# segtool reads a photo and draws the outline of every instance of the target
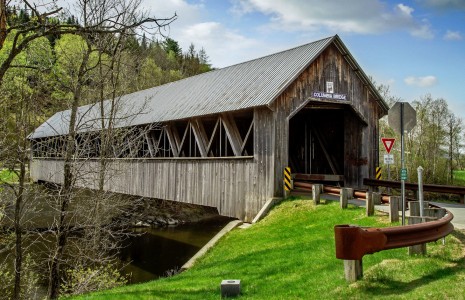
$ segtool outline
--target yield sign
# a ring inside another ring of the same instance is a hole
[[[381,139],[388,154],[391,150],[394,144],[395,140],[394,138],[383,138]]]

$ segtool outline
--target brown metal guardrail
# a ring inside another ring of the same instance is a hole
[[[308,182],[294,181],[293,184],[294,187],[293,192],[301,193],[305,194],[313,192],[312,191],[312,189],[313,183]],[[322,193],[323,192],[327,194],[339,196],[341,188],[340,187],[325,185],[324,184]],[[356,190],[354,190],[353,195],[355,198],[364,200],[365,198],[366,200],[366,191]],[[381,196],[381,200],[384,204],[389,202],[389,196],[384,194],[382,195]]]
[[[361,260],[364,255],[390,249],[406,247],[434,241],[446,236],[454,230],[454,226],[451,223],[453,216],[452,212],[446,211],[446,215],[443,218],[430,222],[411,225],[382,228],[367,228],[351,225],[338,225],[334,226],[336,247],[336,258],[346,260]]]

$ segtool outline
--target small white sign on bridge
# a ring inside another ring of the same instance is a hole
[[[394,158],[393,154],[385,154],[384,157],[384,164],[391,165],[389,164],[394,164]]]

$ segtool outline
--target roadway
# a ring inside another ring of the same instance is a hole
[[[435,205],[446,209],[451,212],[454,216],[452,223],[456,229],[465,230],[465,204],[458,204],[438,202],[429,202]],[[354,200],[349,200],[349,203],[360,206],[365,206],[365,200],[352,199]],[[387,204],[381,205],[375,205],[375,209],[380,211],[389,212],[389,208]],[[338,201],[340,197],[336,196],[331,196],[326,194],[322,194],[322,198]],[[410,215],[408,209],[406,212],[406,216]]]
[[[430,202],[430,203],[446,209],[450,211],[454,216],[454,218],[452,221],[453,224],[456,229],[460,229],[465,230],[465,205],[463,204],[442,203],[440,202]]]

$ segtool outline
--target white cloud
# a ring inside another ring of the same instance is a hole
[[[141,6],[145,10],[149,12],[151,16],[154,16],[158,18],[164,18],[173,16],[175,14],[178,16],[176,21],[172,24],[171,29],[184,26],[193,22],[201,18],[204,13],[205,15],[205,8],[202,3],[198,4],[191,4],[184,0],[141,0]]]
[[[404,79],[404,81],[407,85],[411,86],[424,87],[430,87],[436,85],[437,81],[437,78],[434,76],[429,75],[431,76],[417,77],[411,76]]]
[[[431,26],[425,19],[423,24],[418,26],[419,27],[412,28],[410,32],[412,36],[424,39],[432,39],[434,38],[434,34],[431,28]]]
[[[398,10],[404,15],[407,17],[411,17],[414,10],[414,9],[401,3],[397,5]]]
[[[407,30],[412,36],[423,38],[431,38],[433,34],[429,24],[414,17],[414,9],[404,4],[398,4],[391,8],[381,1],[365,0],[351,1],[349,5],[346,0],[323,1],[319,0],[235,0],[231,11],[236,14],[244,14],[256,12],[269,16],[270,22],[269,27],[275,30],[280,29],[291,31],[318,31],[325,30],[333,32],[349,32],[365,34],[385,32],[395,30]]]
[[[185,0],[142,0],[142,6],[157,17],[171,16],[175,12],[178,17],[165,32],[161,32],[177,41],[182,49],[186,51],[191,43],[194,43],[197,50],[204,48],[210,60],[214,67],[224,67],[242,61],[260,56],[258,44],[256,40],[248,38],[236,31],[225,26],[220,23],[206,20],[210,20],[207,9],[202,0],[195,3],[189,2]]]
[[[444,39],[447,40],[453,41],[456,40],[462,40],[463,38],[460,32],[459,31],[455,31],[447,30],[446,34],[444,35]]]
[[[214,62],[214,67],[222,67],[230,65],[240,61],[255,58],[260,55],[249,49],[258,48],[259,43],[257,40],[248,38],[240,34],[233,30],[224,27],[221,23],[215,22],[203,22],[184,27],[178,38],[183,41],[195,41],[200,46],[205,48],[206,52],[209,57],[211,62]]]

